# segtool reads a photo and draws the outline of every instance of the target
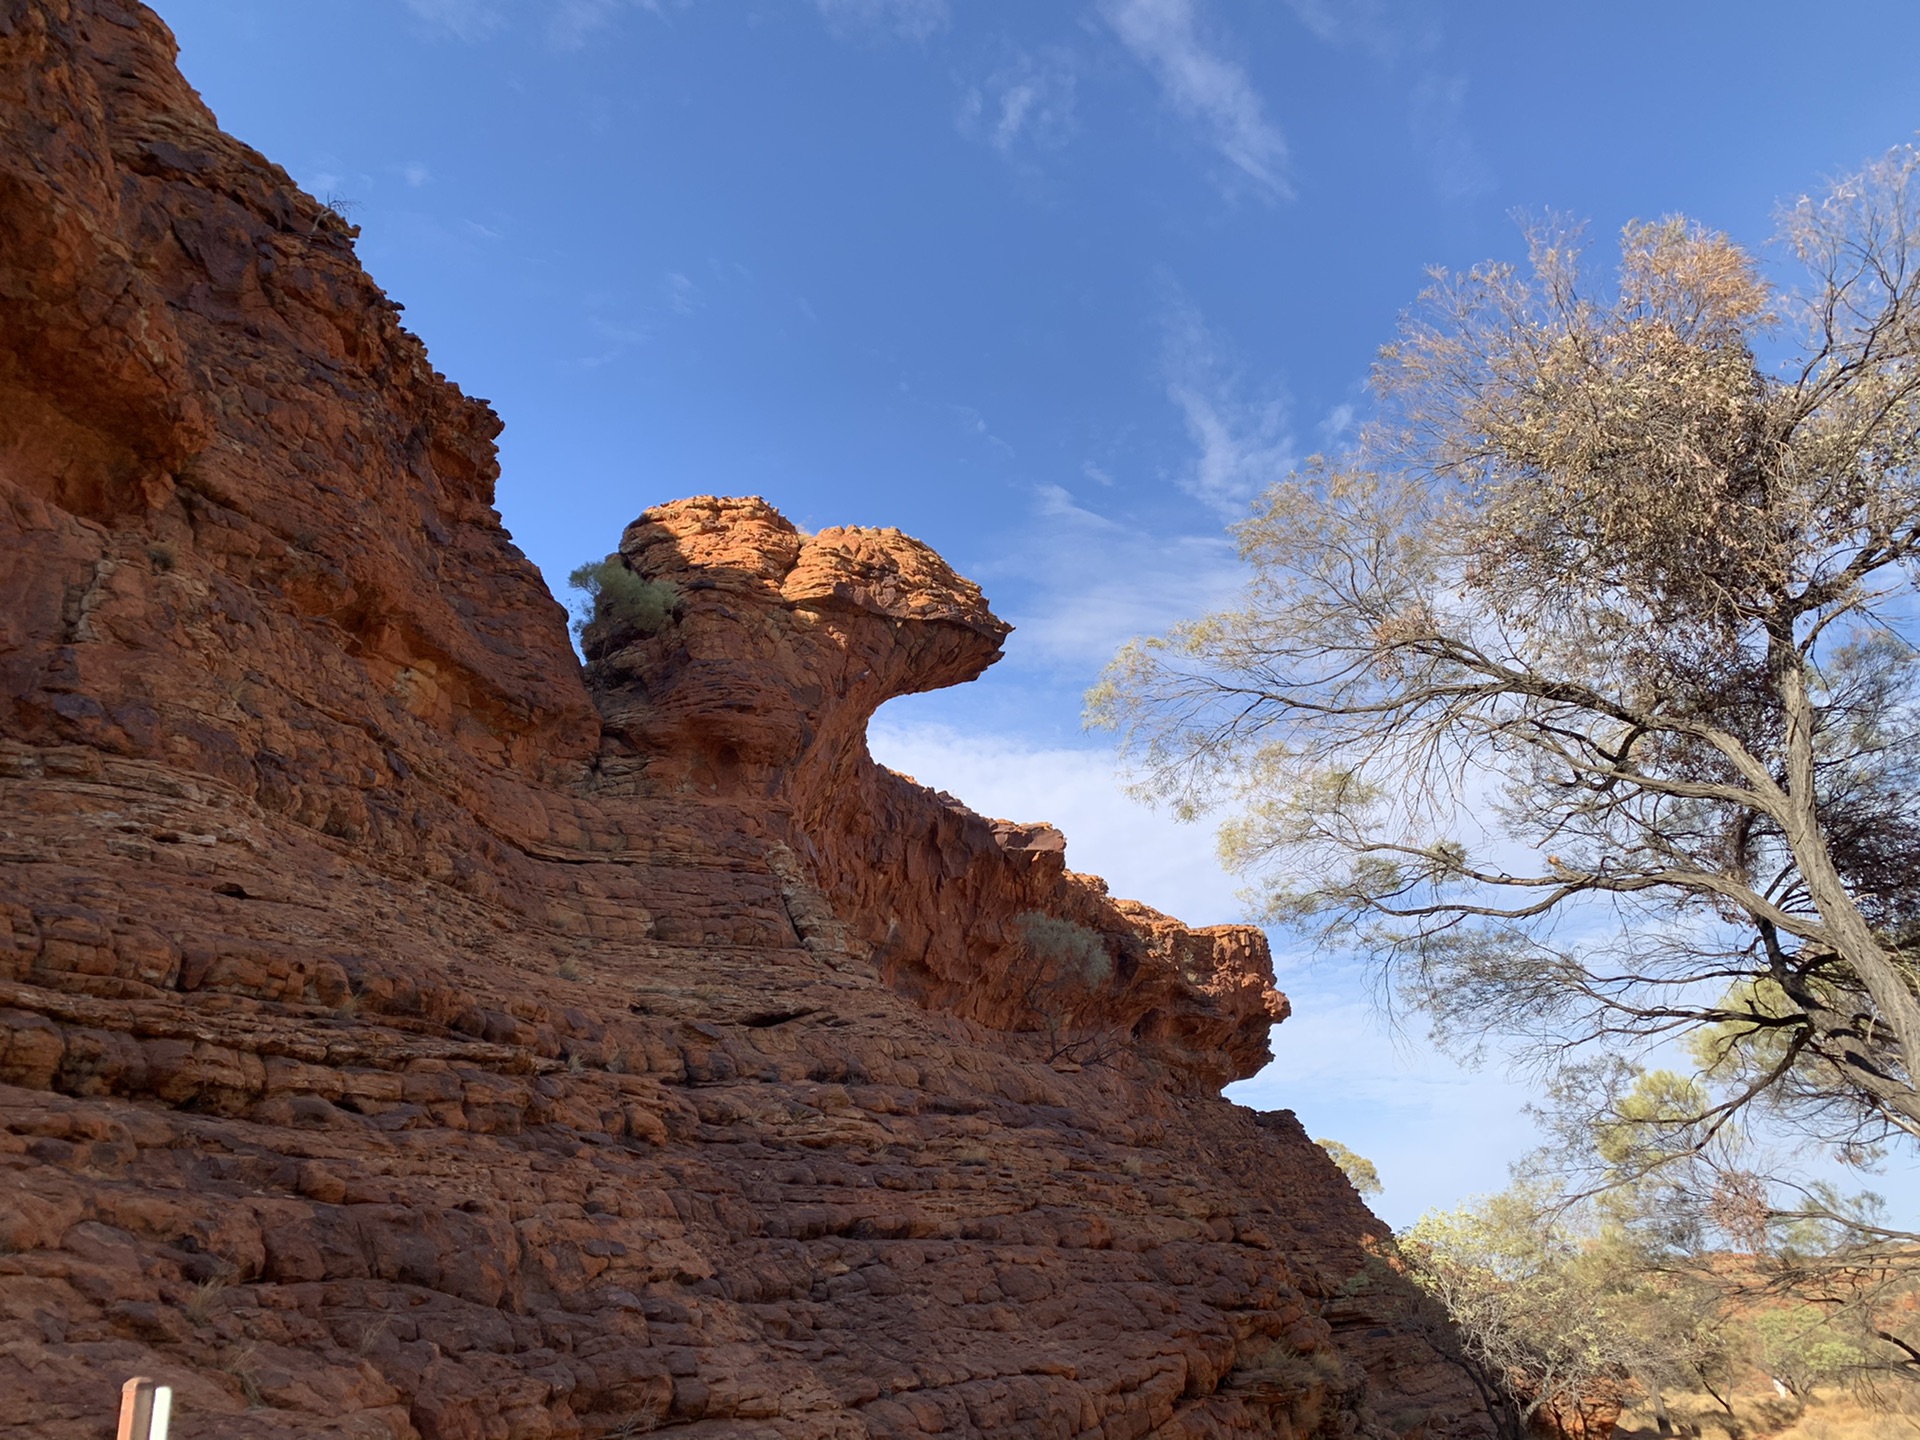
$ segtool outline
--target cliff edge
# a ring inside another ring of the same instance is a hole
[[[987,819],[874,763],[864,729],[885,699],[978,676],[1007,634],[975,587],[899,532],[844,527],[805,537],[761,499],[694,498],[644,511],[612,562],[673,598],[661,623],[596,622],[579,665],[558,606],[493,511],[497,418],[440,376],[353,256],[353,230],[218,126],[175,69],[173,39],[152,12],[123,0],[0,0],[0,1433],[76,1439],[110,1433],[120,1381],[139,1372],[176,1386],[176,1435],[471,1440],[631,1436],[1469,1436],[1488,1432],[1471,1387],[1428,1343],[1432,1323],[1376,1249],[1386,1232],[1292,1118],[1227,1105],[1218,1086],[1259,1068],[1284,1007],[1258,930],[1185,927],[1068,870],[1057,830]]]

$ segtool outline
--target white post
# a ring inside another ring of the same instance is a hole
[[[117,1440],[166,1440],[171,1409],[171,1388],[144,1377],[133,1377],[123,1385]]]

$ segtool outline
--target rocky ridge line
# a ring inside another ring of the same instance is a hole
[[[1385,1232],[1286,1113],[1256,1117],[1213,1092],[1261,1063],[1280,999],[1257,931],[1187,929],[1066,870],[1058,832],[989,821],[872,763],[863,729],[884,699],[979,674],[1005,633],[974,588],[905,536],[848,528],[804,539],[762,501],[701,499],[648,510],[621,541],[626,564],[679,586],[684,604],[657,636],[598,636],[583,674],[555,604],[492,510],[497,419],[443,379],[352,256],[353,230],[219,128],[177,72],[165,26],[124,0],[0,0],[0,1229],[0,1434],[101,1435],[126,1374],[150,1373],[178,1387],[177,1434],[514,1440],[585,1436],[1477,1435],[1485,1418],[1374,1251]],[[1117,959],[1100,1025],[1128,1039],[1103,1065],[1051,1065],[1010,973],[1029,910],[1098,930]]]

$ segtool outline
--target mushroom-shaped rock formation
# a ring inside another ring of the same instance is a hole
[[[1110,900],[1103,882],[1067,871],[1064,838],[1051,826],[992,821],[873,762],[865,744],[866,723],[887,699],[972,680],[994,662],[1011,627],[993,615],[978,587],[954,573],[932,549],[896,530],[837,526],[806,537],[763,499],[700,497],[648,509],[623,533],[618,560],[643,582],[673,587],[672,621],[645,635],[608,613],[585,630],[590,680],[606,724],[609,772],[638,773],[655,791],[703,794],[761,810],[774,837],[793,849],[893,985],[923,1002],[1007,1031],[1045,1030],[1049,1005],[1035,1006],[1033,960],[1022,917],[1045,915],[1098,933],[1115,966],[1111,979],[1074,1003],[1075,1031],[1150,1048],[1173,1072],[1207,1088],[1250,1075],[1271,1057],[1267,1030],[1288,1011],[1274,987],[1266,938],[1254,927],[1228,925],[1193,931],[1139,904]]]
[[[977,586],[955,575],[933,550],[895,531],[841,527],[805,538],[765,500],[702,497],[651,508],[625,530],[618,557],[635,575],[679,592],[672,625],[644,637],[612,618],[587,628],[584,639],[604,718],[648,758],[655,781],[772,798],[789,786],[795,769],[834,771],[864,756],[865,725],[877,707],[892,697],[967,682],[993,662],[1010,627],[993,616]]]

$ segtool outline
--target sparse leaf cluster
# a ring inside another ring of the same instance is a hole
[[[1397,1255],[1416,1284],[1441,1304],[1452,1322],[1460,1354],[1490,1392],[1503,1397],[1522,1426],[1542,1411],[1569,1434],[1568,1416],[1603,1418],[1624,1399],[1642,1401],[1664,1422],[1667,1397],[1688,1392],[1709,1395],[1737,1434],[1734,1392],[1770,1382],[1804,1401],[1819,1387],[1843,1388],[1878,1411],[1908,1398],[1897,1389],[1908,1360],[1900,1337],[1885,1327],[1907,1324],[1920,1293],[1912,1274],[1881,1273],[1872,1281],[1837,1265],[1813,1232],[1801,1233],[1803,1271],[1789,1276],[1772,1256],[1715,1248],[1724,1238],[1709,1227],[1675,1230],[1668,1191],[1630,1186],[1593,1200],[1570,1199],[1548,1179],[1534,1179],[1447,1212],[1431,1212],[1399,1235]],[[1642,1093],[1657,1106],[1664,1079]],[[1831,1232],[1846,1247],[1853,1237]]]

